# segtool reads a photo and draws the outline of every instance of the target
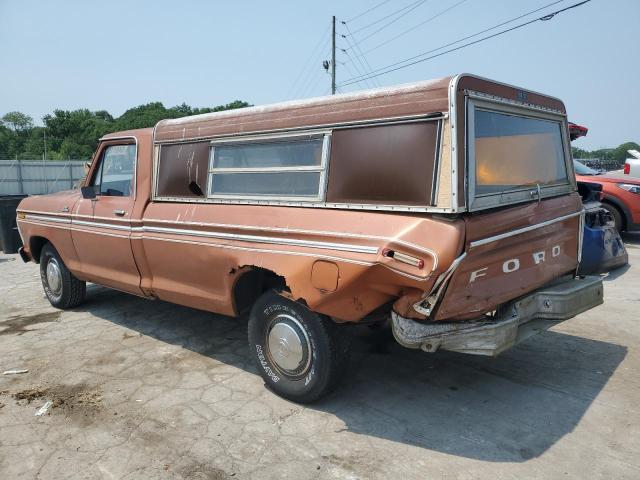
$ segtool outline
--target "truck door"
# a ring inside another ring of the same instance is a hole
[[[87,185],[91,186],[95,192],[95,198],[83,198],[76,204],[72,217],[72,238],[79,259],[80,269],[87,280],[134,294],[143,295],[140,286],[140,275],[135,262],[131,246],[131,214],[135,200],[136,187],[137,145],[134,137],[124,139],[103,141],[100,146],[90,173],[90,181]]]

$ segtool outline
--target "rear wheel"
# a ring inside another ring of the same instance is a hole
[[[609,212],[613,216],[615,224],[615,228],[621,233],[624,227],[624,222],[622,214],[618,208],[610,204],[606,203],[602,203],[602,207]]]
[[[57,308],[64,309],[72,308],[80,304],[84,300],[86,292],[86,283],[77,279],[68,269],[51,243],[47,243],[42,249],[40,257],[40,271],[42,283],[45,294],[51,305]]]
[[[348,356],[348,332],[326,317],[313,312],[301,304],[288,299],[271,290],[262,295],[252,307],[249,323],[249,344],[259,372],[269,388],[282,397],[301,403],[312,402],[327,394],[336,387],[345,369]]]

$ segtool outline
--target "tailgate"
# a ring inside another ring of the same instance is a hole
[[[465,257],[453,274],[435,314],[434,320],[473,318],[495,309],[500,305],[534,290],[567,273],[575,271],[577,267],[581,222],[582,204],[578,193],[490,212],[473,214],[465,218],[466,226]]]

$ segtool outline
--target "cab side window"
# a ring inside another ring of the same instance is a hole
[[[135,165],[136,146],[132,144],[126,145],[113,145],[107,146],[104,150],[92,182],[96,195],[111,196],[130,196],[132,189],[132,184],[134,175]]]

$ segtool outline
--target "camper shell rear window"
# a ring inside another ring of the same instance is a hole
[[[469,102],[468,117],[467,147],[469,171],[469,209],[474,210],[552,196],[566,193],[574,188],[571,178],[573,171],[570,165],[563,116],[556,113],[524,109],[476,99]]]

